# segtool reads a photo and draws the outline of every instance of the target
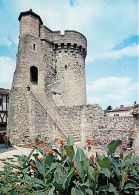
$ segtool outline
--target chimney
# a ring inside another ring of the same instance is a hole
[[[125,105],[120,105],[120,108],[123,108],[124,106]]]

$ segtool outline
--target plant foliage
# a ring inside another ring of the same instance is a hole
[[[16,155],[17,160],[16,164],[13,158],[9,159],[4,159],[0,160],[5,164],[3,171],[0,171],[0,194],[12,195],[25,194],[23,195],[34,194],[38,195],[43,194],[53,195],[52,194],[59,195],[63,194],[68,195],[90,195],[113,194],[117,195],[130,194],[139,194],[139,161],[136,157],[132,157],[132,153],[131,153],[124,157],[121,154],[119,157],[115,157],[115,153],[116,149],[121,143],[120,139],[113,141],[109,144],[103,146],[107,152],[107,156],[101,155],[97,153],[95,159],[93,156],[89,158],[85,154],[83,150],[79,148],[75,151],[73,146],[74,142],[74,138],[70,135],[67,140],[67,144],[64,144],[64,140],[60,140],[61,145],[59,149],[54,148],[55,144],[58,140],[57,138],[47,146],[47,148],[42,149],[36,146],[34,146],[36,150],[32,150],[29,156],[21,155]],[[37,153],[34,152],[37,150]]]

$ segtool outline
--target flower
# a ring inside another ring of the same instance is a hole
[[[74,173],[75,174],[79,175],[77,170],[75,170]]]
[[[75,167],[75,163],[76,162],[72,161],[73,165],[73,167]]]
[[[63,155],[63,159],[66,155],[66,150]]]
[[[43,157],[40,157],[39,160],[42,161],[43,159]]]
[[[64,143],[64,139],[61,139],[60,142],[63,146]]]
[[[45,140],[45,139],[43,139],[42,141],[44,144]]]
[[[124,179],[128,180],[130,178],[127,177]]]
[[[44,148],[43,153],[46,153],[47,149],[48,148]]]
[[[134,165],[131,165],[131,168],[134,168]]]
[[[62,147],[62,151],[63,150],[66,148],[62,145],[61,149]]]
[[[33,166],[32,167],[31,165],[30,170],[36,171],[35,170],[37,166],[35,165]]]
[[[91,147],[91,145],[94,145],[92,141],[89,139],[87,140],[88,146],[89,147]]]
[[[52,149],[48,149],[48,153],[53,154],[54,154],[54,151]]]
[[[88,157],[87,156],[88,164],[92,163],[91,162],[91,159]]]
[[[92,155],[91,158],[94,162],[94,155]]]
[[[58,140],[58,138],[55,138],[54,142],[57,142]]]

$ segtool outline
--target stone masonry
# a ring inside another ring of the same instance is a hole
[[[104,112],[99,105],[87,105],[86,100],[85,62],[85,58],[87,53],[87,40],[81,33],[74,31],[65,31],[65,35],[61,35],[59,31],[53,31],[44,26],[40,16],[39,16],[30,10],[25,12],[21,12],[19,17],[20,29],[19,43],[17,56],[16,67],[14,74],[12,87],[10,95],[9,109],[8,132],[10,140],[13,144],[20,143],[24,143],[34,139],[38,136],[45,138],[55,139],[55,137],[64,138],[70,134],[74,136],[77,143],[83,145],[88,138],[107,138],[111,140],[116,139],[129,140],[134,131],[134,117],[118,117],[110,118],[104,115]]]

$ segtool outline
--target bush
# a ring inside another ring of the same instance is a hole
[[[138,170],[139,161],[136,157],[132,157],[132,153],[130,153],[124,158],[122,152],[118,158],[114,156],[116,149],[121,144],[120,140],[113,141],[109,144],[105,144],[104,148],[107,152],[107,156],[96,153],[96,157],[87,157],[84,152],[81,148],[77,148],[77,151],[75,151],[73,146],[74,140],[73,136],[69,136],[67,140],[67,144],[64,144],[64,140],[60,140],[60,146],[59,150],[54,148],[55,143],[59,140],[57,138],[47,146],[48,147],[43,149],[36,146],[32,151],[29,156],[21,155],[23,156],[14,155],[17,159],[17,166],[15,163],[14,159],[4,159],[2,160],[5,165],[3,171],[0,171],[0,190],[1,194],[11,195],[22,194],[37,194],[41,195],[46,194],[50,195],[54,194],[65,195],[71,194],[72,195],[82,195],[113,194],[117,195],[130,194],[139,194],[139,176],[139,168]],[[34,149],[37,149],[38,153],[35,153]]]

